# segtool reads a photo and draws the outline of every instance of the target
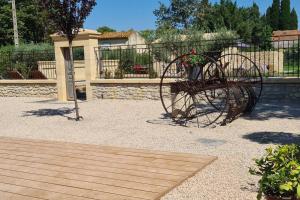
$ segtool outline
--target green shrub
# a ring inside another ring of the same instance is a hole
[[[80,47],[76,47],[74,48],[73,49],[73,56],[74,60],[84,60],[84,48]]]
[[[123,79],[124,75],[123,77],[123,72],[122,71],[119,67],[118,69],[116,69],[115,73],[115,77],[113,78],[118,79]]]
[[[105,77],[103,78],[107,79],[111,79],[112,77],[112,72],[106,69],[105,72]]]
[[[281,198],[288,197],[292,199],[296,199],[300,197],[300,146],[293,144],[289,145],[279,146],[275,148],[270,148],[266,149],[266,155],[259,159],[255,159],[256,166],[249,170],[251,174],[260,176],[261,178],[259,181],[259,192],[257,198],[261,199],[263,194],[267,196],[272,196]]]
[[[138,53],[137,54],[136,49],[124,49],[121,51],[120,62],[120,66],[124,73],[130,74],[131,73],[135,73],[134,69],[132,68],[136,65],[140,65],[145,66],[150,64],[151,62],[151,55],[148,53]]]
[[[17,49],[13,46],[8,46],[0,47],[0,75],[4,77],[6,77],[6,72],[9,70],[17,70],[26,78],[28,78],[29,71],[33,69],[37,69],[38,65],[38,61],[53,61],[55,60],[54,49],[52,45],[48,44],[24,44],[17,48]]]
[[[161,40],[161,43],[153,44],[151,46],[152,52],[154,59],[160,62],[162,61],[168,63],[175,57],[180,55],[190,53],[191,49],[195,49],[197,53],[201,53],[205,52],[216,51],[217,52],[222,51],[226,48],[234,44],[238,38],[238,35],[234,32],[224,29],[220,29],[214,34],[209,38],[204,38],[204,32],[201,31],[194,28],[181,32],[177,30],[167,30],[163,32],[160,36]]]
[[[49,51],[53,51],[54,53],[54,49],[53,45],[52,45],[48,43],[42,43],[38,44],[22,44],[16,49],[13,45],[5,46],[0,47],[0,54],[3,53],[19,51],[22,52],[32,52]]]
[[[157,78],[158,76],[157,72],[155,71],[153,67],[150,67],[149,70],[149,78]]]

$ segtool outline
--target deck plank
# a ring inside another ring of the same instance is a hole
[[[169,160],[189,161],[192,162],[204,162],[201,160],[208,158],[212,158],[209,156],[204,156],[195,154],[179,153],[159,151],[146,150],[140,149],[134,149],[122,147],[103,146],[99,145],[81,144],[77,143],[59,142],[55,142],[55,143],[48,141],[43,140],[39,141],[35,141],[27,139],[16,139],[17,140],[14,142],[19,142],[36,145],[46,145],[54,147],[61,147],[63,146],[65,148],[70,147],[74,149],[76,149],[93,152],[101,152],[120,155],[128,156],[132,156],[148,158],[163,158]],[[7,140],[14,141],[14,139],[12,139],[3,137],[2,136],[3,140]]]
[[[36,153],[36,152],[53,155],[60,156],[77,158],[81,158],[83,157],[88,160],[98,161],[105,162],[111,162],[123,164],[131,164],[139,166],[144,166],[157,167],[165,169],[172,169],[184,171],[192,171],[196,170],[199,163],[195,164],[192,164],[188,162],[184,162],[166,160],[162,159],[146,159],[138,157],[139,158],[133,157],[129,157],[116,155],[112,155],[104,154],[100,153],[96,155],[91,155],[87,153],[80,154],[80,152],[76,152],[67,150],[56,151],[54,152],[50,148],[32,147],[28,148],[28,146],[21,145],[17,144],[4,144],[0,146],[0,152],[9,151],[20,152]]]
[[[196,167],[191,168],[190,167],[188,171],[184,169],[184,166],[178,166],[178,168],[174,169],[163,168],[159,166],[138,165],[134,163],[121,163],[116,160],[109,159],[107,160],[91,160],[84,157],[84,158],[71,155],[63,155],[61,151],[60,153],[54,152],[44,151],[41,149],[36,149],[38,150],[32,149],[19,148],[7,147],[4,150],[2,146],[0,148],[0,154],[6,154],[20,156],[37,158],[54,160],[59,161],[63,161],[67,159],[74,163],[83,163],[87,165],[92,165],[104,167],[109,167],[125,169],[142,171],[159,173],[161,174],[180,175],[184,176],[197,169]],[[199,166],[203,165],[202,162]]]
[[[157,200],[169,191],[214,161],[216,157],[191,154],[126,148],[93,145],[73,143],[3,137],[0,137],[0,199],[7,200],[31,199],[36,200],[42,199],[49,200],[87,200],[91,199],[96,200],[101,200],[105,199],[114,200],[144,200]]]

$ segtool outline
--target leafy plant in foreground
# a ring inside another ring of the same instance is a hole
[[[266,149],[266,155],[265,155],[259,159],[255,159],[256,166],[249,170],[251,174],[260,176],[261,178],[259,181],[259,191],[256,199],[262,199],[263,194],[268,197],[286,198],[287,197],[292,200],[300,199],[300,146],[293,144],[289,145],[279,146],[275,148],[270,148]]]

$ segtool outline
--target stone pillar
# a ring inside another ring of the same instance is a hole
[[[67,96],[66,79],[65,66],[64,59],[63,50],[58,43],[55,43],[55,51],[56,69],[57,87],[57,93],[58,91],[57,97],[59,101],[67,101]]]
[[[92,98],[92,92],[90,84],[91,80],[95,80],[97,76],[97,60],[95,51],[95,47],[98,47],[98,40],[101,34],[96,31],[92,30],[81,30],[73,41],[73,47],[84,47],[85,70],[86,92],[88,100]],[[50,36],[54,42],[55,50],[56,67],[57,79],[58,99],[61,101],[67,101],[66,73],[65,64],[65,59],[63,53],[63,48],[68,48],[68,43],[67,38],[63,37],[58,34],[54,34]],[[75,76],[76,78],[76,73]]]
[[[97,59],[95,49],[98,45],[98,40],[96,39],[90,39],[88,40],[87,40],[84,47],[85,63],[85,67],[86,85],[86,94],[87,100],[93,99],[92,98],[92,94],[91,81],[96,79],[97,77]]]

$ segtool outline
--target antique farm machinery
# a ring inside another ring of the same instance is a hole
[[[176,122],[182,124],[192,121],[196,121],[198,126],[205,127],[213,124],[226,125],[242,114],[251,113],[261,95],[263,85],[261,72],[256,64],[247,57],[241,54],[224,54],[224,55],[209,53],[198,54],[192,49],[191,53],[182,55],[174,59],[164,70],[160,84],[160,95],[162,104],[167,116],[171,118]]]

